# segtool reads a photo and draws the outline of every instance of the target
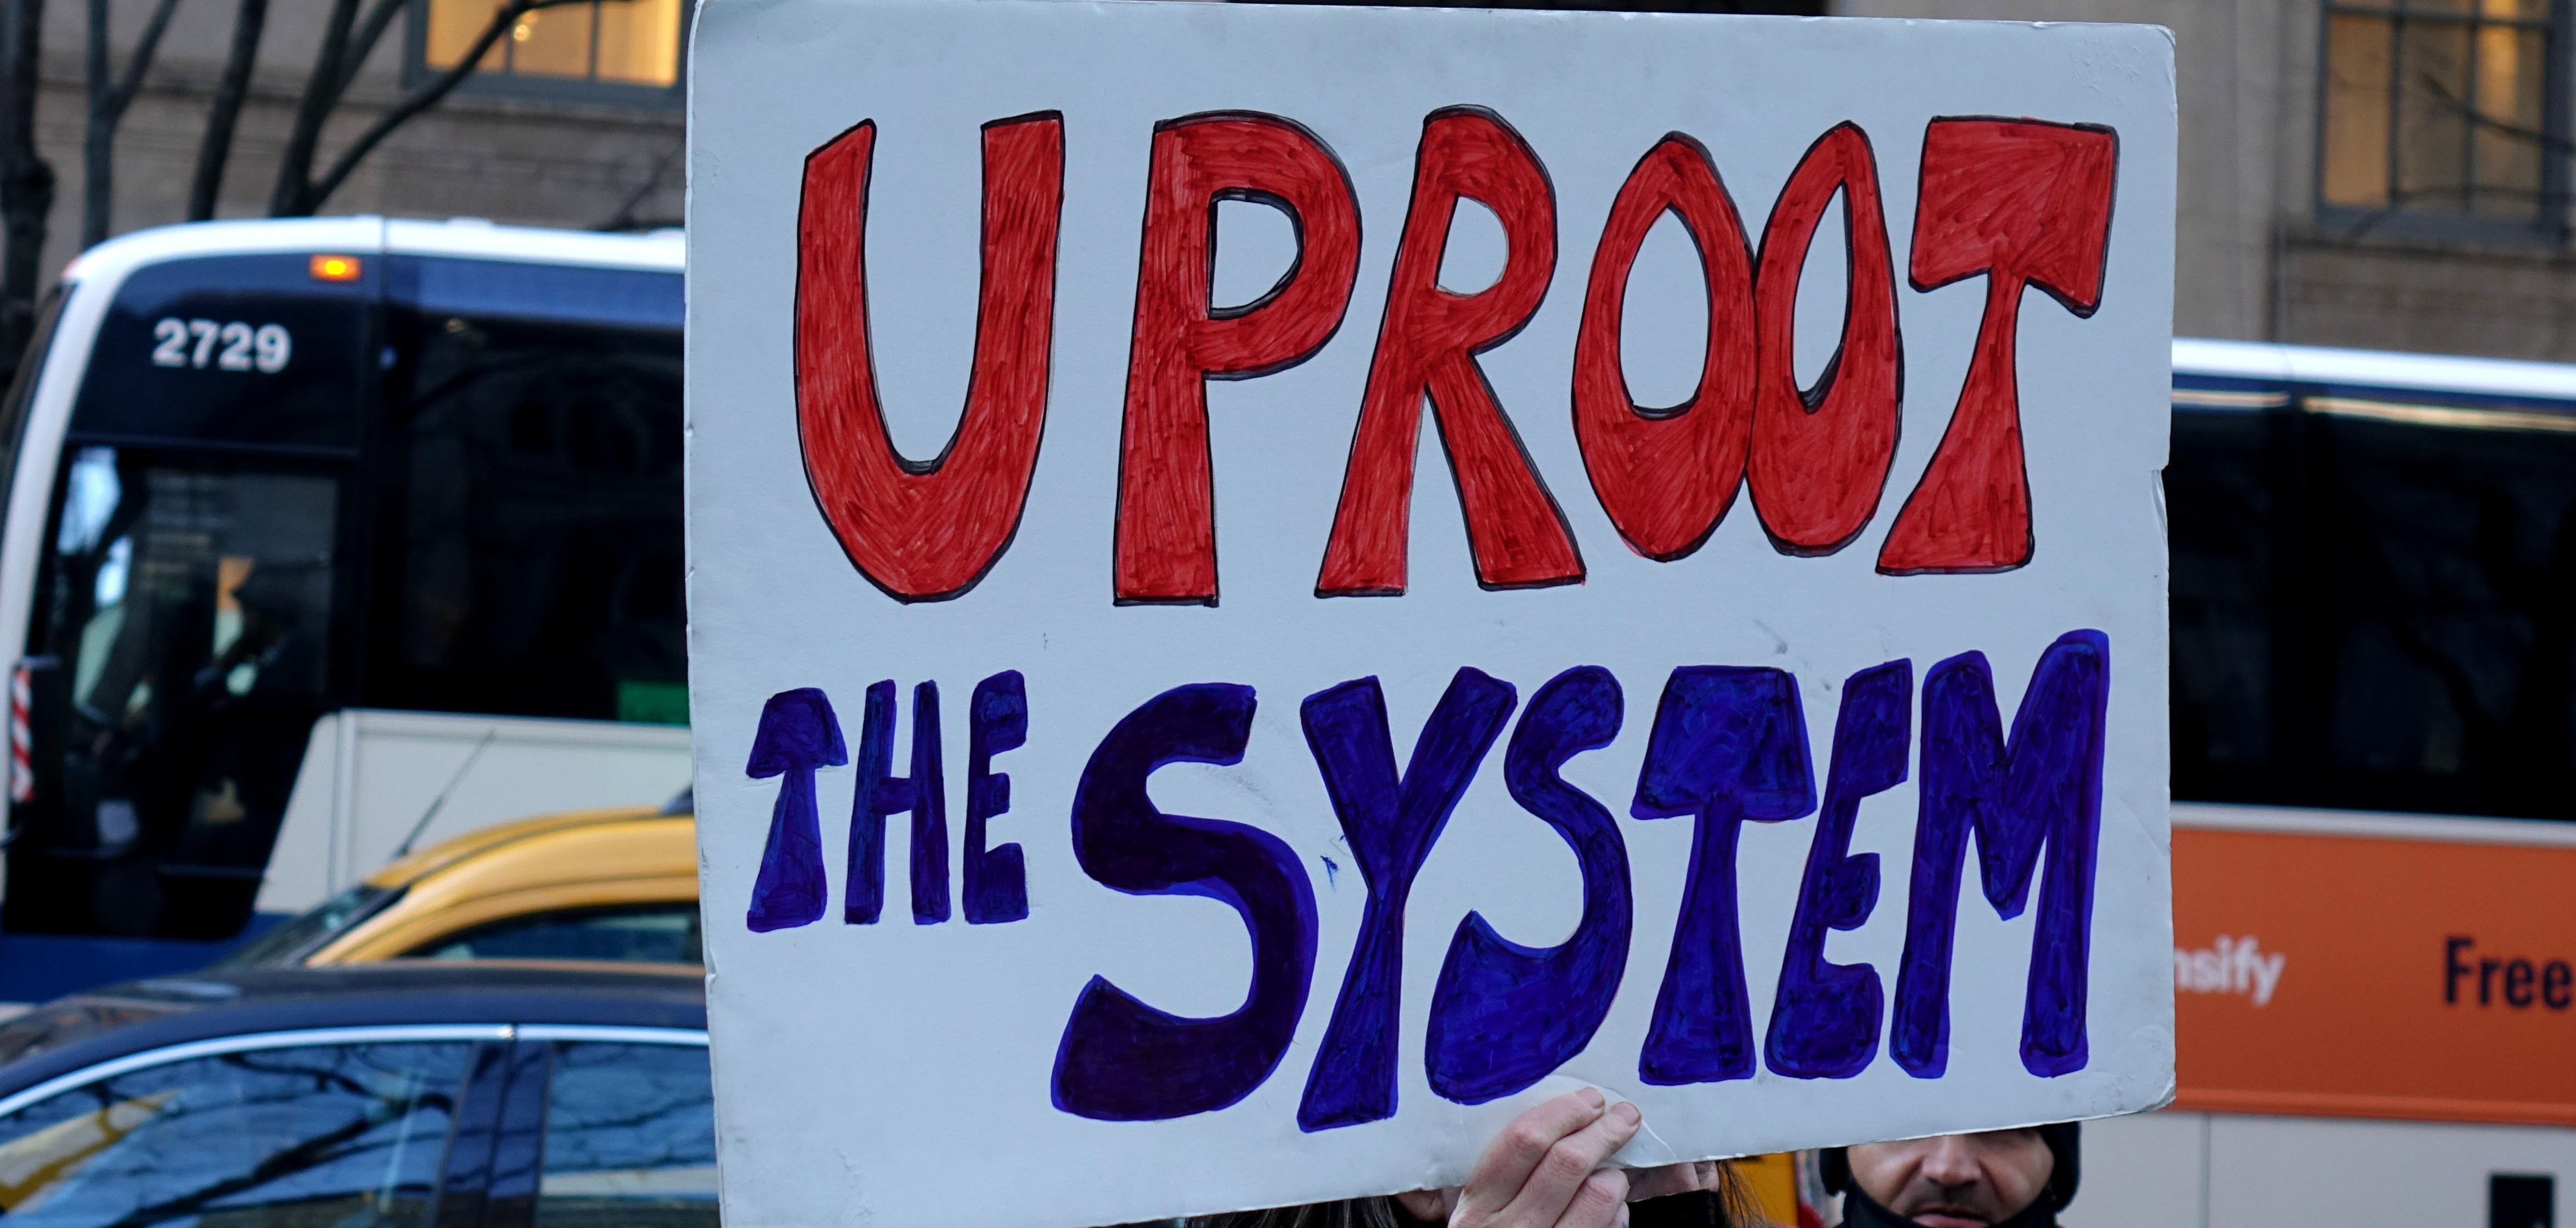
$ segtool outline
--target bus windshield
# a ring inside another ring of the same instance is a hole
[[[91,446],[74,453],[55,538],[47,652],[58,664],[68,720],[61,740],[60,822],[40,834],[50,874],[14,876],[7,904],[13,920],[41,917],[79,932],[153,934],[188,929],[181,918],[236,912],[214,905],[255,881],[322,699],[331,637],[331,555],[340,484],[330,476]]]

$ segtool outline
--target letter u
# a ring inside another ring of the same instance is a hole
[[[795,321],[795,386],[801,448],[815,500],[855,568],[890,596],[905,602],[950,599],[972,587],[996,561],[1018,526],[1035,465],[1046,407],[1063,172],[1061,114],[1043,112],[991,122],[983,128],[982,271],[976,341],[963,414],[953,437],[937,458],[919,463],[897,454],[887,431],[874,378],[865,277],[865,220],[874,125],[864,121],[814,151],[806,160],[799,217]]]

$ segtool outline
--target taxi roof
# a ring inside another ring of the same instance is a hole
[[[400,857],[367,876],[364,881],[371,886],[390,889],[408,887],[441,870],[499,847],[562,832],[689,819],[686,815],[675,816],[653,807],[621,807],[554,813],[482,827]]]

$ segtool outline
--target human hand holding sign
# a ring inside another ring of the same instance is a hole
[[[1717,1161],[1704,1161],[1633,1170],[1602,1167],[1639,1129],[1641,1118],[1634,1103],[1608,1104],[1601,1092],[1587,1088],[1543,1102],[1519,1116],[1489,1144],[1463,1187],[1416,1191],[1396,1196],[1413,1218],[1454,1228],[1609,1228],[1626,1223],[1628,1202],[1718,1188],[1722,1179]]]

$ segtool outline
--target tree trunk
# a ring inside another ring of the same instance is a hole
[[[112,114],[113,86],[110,80],[108,0],[88,0],[87,91],[87,120],[84,137],[83,211],[81,248],[85,249],[105,240],[110,230],[113,181],[112,146],[116,117]]]
[[[178,0],[158,0],[129,57],[124,71],[111,80],[109,0],[89,0],[88,59],[88,114],[84,146],[85,174],[84,182],[83,249],[104,241],[112,230],[114,140],[123,116],[141,87],[174,15]]]
[[[583,0],[506,0],[456,64],[431,81],[414,90],[363,129],[319,176],[309,176],[291,184],[282,173],[270,216],[309,216],[321,207],[375,148],[400,126],[435,107],[468,78],[488,53],[526,13],[587,2]],[[370,31],[380,32],[381,24],[370,20]]]
[[[267,13],[267,0],[241,0],[229,56],[209,109],[207,128],[200,145],[187,213],[188,220],[201,221],[213,218],[239,115],[247,96]]]
[[[341,85],[347,75],[342,63],[357,14],[358,0],[334,0],[324,29],[316,65],[305,84],[290,136],[282,154],[270,202],[271,217],[307,216],[315,206],[306,200],[322,126],[339,101]]]
[[[0,0],[0,367],[13,374],[33,329],[48,219],[54,196],[54,172],[38,153],[33,132],[41,43],[43,0]]]

